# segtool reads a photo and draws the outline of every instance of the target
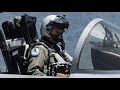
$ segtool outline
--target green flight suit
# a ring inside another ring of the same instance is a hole
[[[28,70],[27,70],[29,74],[31,74],[31,75],[39,75],[39,76],[42,76],[45,75],[43,71],[44,70],[44,66],[48,56],[48,50],[43,45],[37,45],[34,47],[34,49],[37,49],[37,51],[36,52],[38,52],[37,55],[31,55],[31,57],[29,62]],[[35,51],[34,51],[35,52]]]

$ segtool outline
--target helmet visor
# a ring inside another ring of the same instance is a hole
[[[49,24],[47,24],[47,28],[49,26],[55,27],[55,26],[61,29],[68,29],[69,25],[68,19],[66,19],[66,18],[61,16],[57,16],[55,19],[55,20],[49,22]]]

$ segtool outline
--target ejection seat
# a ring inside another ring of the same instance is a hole
[[[22,74],[26,74],[27,66],[28,50],[30,46],[30,44],[31,44],[38,39],[38,37],[35,24],[36,24],[36,17],[29,16],[25,14],[24,16],[23,14],[21,21],[19,23],[14,22],[6,21],[2,23],[3,33],[4,33],[5,41],[8,54],[9,52],[9,56],[10,58],[8,62],[7,60],[8,67],[8,71],[9,69],[8,73]],[[4,53],[7,50],[3,50]],[[18,24],[20,25],[17,25]]]

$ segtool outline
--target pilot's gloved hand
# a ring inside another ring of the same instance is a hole
[[[56,73],[56,77],[62,77],[65,78],[70,76],[67,74],[60,73]]]

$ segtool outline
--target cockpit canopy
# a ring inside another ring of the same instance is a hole
[[[81,36],[76,47],[75,54],[75,55],[74,59],[77,60],[78,69],[85,70],[120,70],[120,27],[114,25],[102,19],[98,18],[96,19],[95,19],[88,24],[81,35]]]

